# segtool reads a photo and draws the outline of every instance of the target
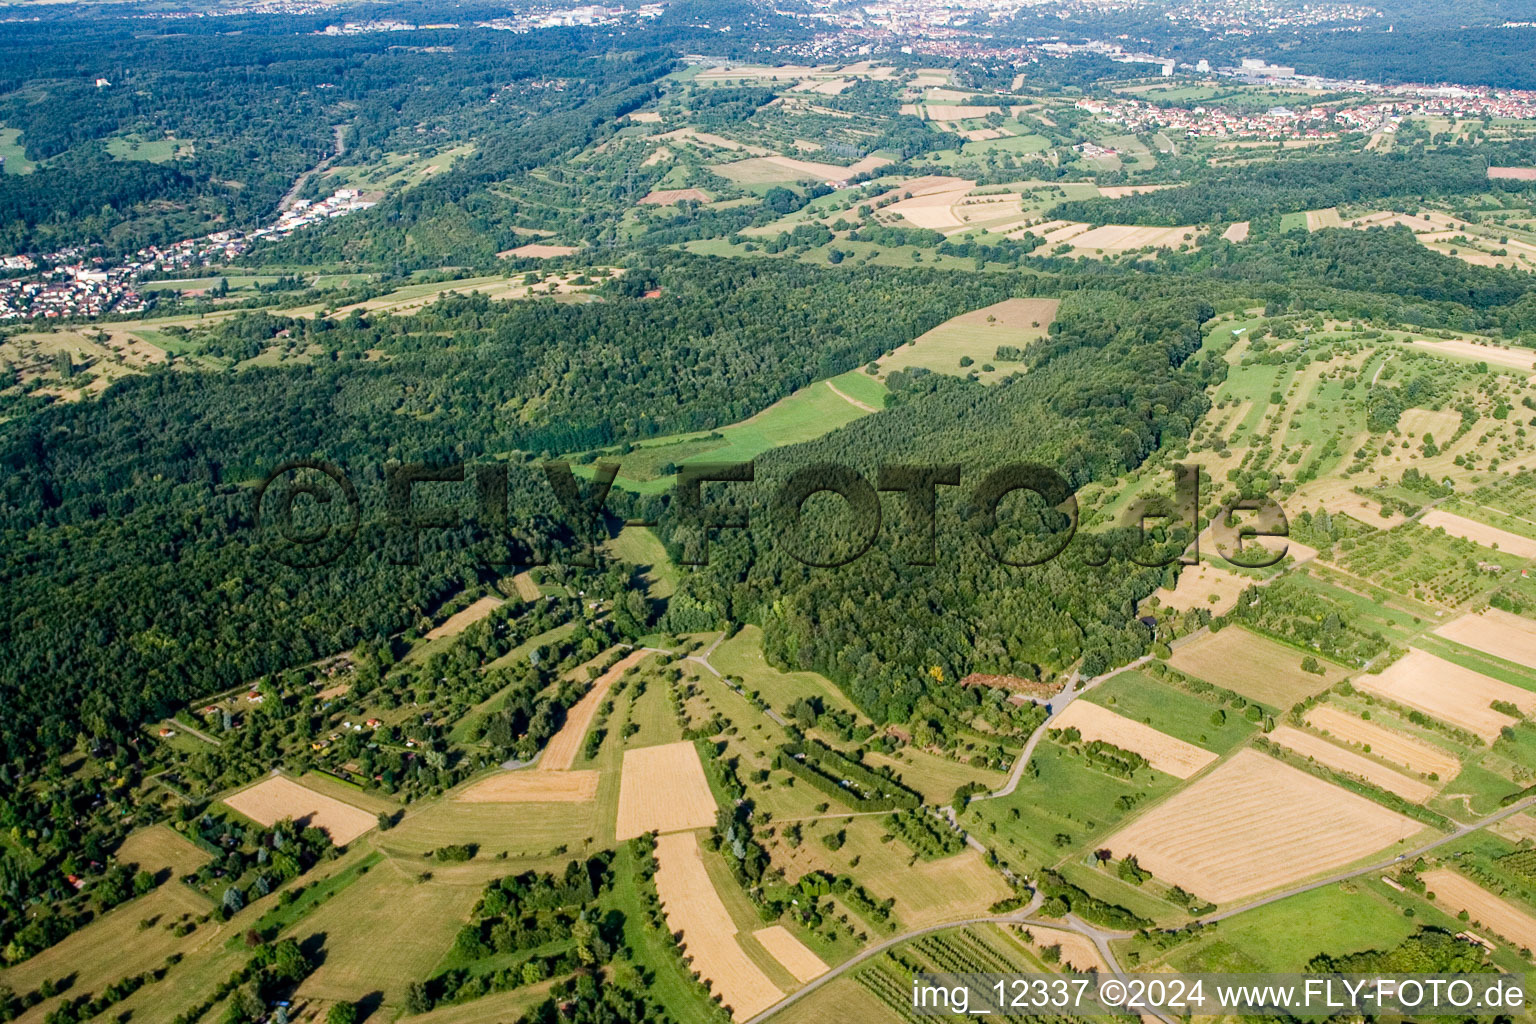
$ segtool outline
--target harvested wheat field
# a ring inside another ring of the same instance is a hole
[[[688,200],[703,203],[712,202],[712,197],[701,189],[693,188],[685,189],[663,190],[650,192],[638,201],[643,204],[658,205],[672,205]]]
[[[1490,364],[1525,370],[1536,370],[1536,354],[1528,350],[1517,350],[1459,340],[1435,341],[1415,340],[1409,343],[1415,348],[1435,354],[1450,355],[1486,362]]]
[[[1443,780],[1453,778],[1460,770],[1460,761],[1449,752],[1435,744],[1400,733],[1375,723],[1366,721],[1329,704],[1320,704],[1307,713],[1306,723],[1314,728],[1328,732],[1336,740],[1353,745],[1369,745],[1373,755],[1403,767],[1413,773],[1427,776],[1433,773]]]
[[[1246,241],[1250,231],[1250,221],[1239,221],[1227,226],[1221,237],[1225,240],[1236,243]]]
[[[683,934],[681,940],[694,971],[707,981],[738,1021],[750,1018],[779,1000],[783,994],[746,954],[736,939],[737,928],[708,876],[695,835],[687,832],[658,838],[656,853],[658,868],[654,879],[670,932]]]
[[[1305,214],[1307,231],[1314,231],[1328,227],[1343,227],[1342,221],[1336,208],[1326,208],[1317,210],[1307,211]]]
[[[710,166],[712,171],[731,180],[746,183],[780,183],[794,181],[844,181],[891,162],[885,158],[866,157],[848,167],[807,161],[780,156],[750,158],[734,162]]]
[[[712,826],[715,821],[716,807],[693,742],[682,741],[674,743],[626,751],[624,755],[615,838],[622,841],[653,831],[665,833]]]
[[[806,984],[830,970],[827,964],[782,925],[775,925],[755,932],[754,936],[775,960],[788,970],[798,981]]]
[[[1061,951],[1060,964],[1080,972],[1109,970],[1097,948],[1089,937],[1076,932],[1046,928],[1033,925],[1026,929],[1032,938],[1031,947],[1037,953],[1048,947],[1055,946]]]
[[[1321,692],[1347,675],[1344,669],[1318,658],[1323,674],[1304,672],[1300,667],[1304,654],[1237,627],[1229,626],[1217,632],[1209,633],[1177,648],[1170,661],[1175,668],[1275,708],[1286,709],[1306,697]]]
[[[125,839],[114,854],[115,859],[121,864],[136,864],[141,869],[157,874],[166,868],[176,877],[194,873],[210,860],[210,855],[181,834],[162,824],[135,831]]]
[[[1501,553],[1509,554],[1522,559],[1536,559],[1536,541],[1508,531],[1438,509],[1431,509],[1422,516],[1420,522],[1431,528],[1442,528],[1450,535],[1463,538],[1485,547],[1496,548]]]
[[[1496,167],[1490,166],[1487,170],[1488,179],[1503,179],[1529,181],[1536,180],[1536,168],[1530,167]]]
[[[1148,227],[1132,225],[1104,225],[1091,229],[1072,238],[1073,247],[1078,250],[1090,250],[1101,249],[1107,252],[1120,252],[1140,249],[1145,247],[1158,248],[1166,247],[1175,248],[1182,244],[1195,244],[1199,229],[1194,226],[1166,227]]]
[[[590,801],[595,798],[600,773],[596,771],[541,771],[519,770],[498,773],[472,785],[457,795],[456,800],[467,803],[573,803]]]
[[[1076,728],[1086,741],[1101,740],[1144,756],[1153,768],[1182,779],[1190,777],[1216,760],[1218,755],[1163,733],[1151,727],[1082,699],[1072,703],[1051,722],[1055,728]]]
[[[572,246],[530,243],[498,254],[501,257],[534,258],[553,258],[571,255],[579,250]]]
[[[1259,752],[1244,749],[1208,775],[1159,804],[1110,838],[1106,844],[1117,859],[1134,854],[1141,866],[1166,883],[1175,883],[1209,901],[1224,903],[1292,883],[1325,870],[1341,867],[1420,832],[1421,824]]]
[[[1368,757],[1337,745],[1317,735],[1283,724],[1275,729],[1269,737],[1272,741],[1328,767],[1362,779],[1371,784],[1415,803],[1421,803],[1434,794],[1435,790],[1427,784],[1396,771]]]
[[[1451,912],[1466,911],[1472,922],[1480,924],[1518,947],[1536,950],[1536,917],[1478,886],[1475,882],[1449,868],[1438,868],[1421,875],[1428,891],[1435,894],[1437,904]]]
[[[471,625],[487,617],[504,603],[501,598],[487,596],[481,598],[466,608],[456,613],[427,633],[424,639],[433,640],[443,637],[457,636]]]
[[[567,713],[566,719],[559,732],[548,741],[538,762],[540,772],[564,771],[569,770],[581,748],[587,732],[598,708],[614,683],[630,668],[637,664],[652,652],[636,650],[622,658],[595,680],[591,688]]]
[[[224,803],[242,815],[268,828],[282,819],[290,819],[302,826],[315,826],[325,830],[335,845],[344,846],[377,826],[378,820],[374,814],[312,790],[282,775],[273,775],[224,799]]]
[[[1493,701],[1508,701],[1527,714],[1536,713],[1536,694],[1465,668],[1421,650],[1410,647],[1409,653],[1377,675],[1365,674],[1354,680],[1357,686],[1470,731],[1491,743],[1505,726],[1513,726],[1518,720],[1490,708]]]
[[[1199,565],[1181,568],[1175,589],[1159,589],[1155,594],[1163,605],[1184,612],[1197,607],[1207,608],[1215,615],[1223,615],[1232,609],[1240,595],[1253,582],[1231,571],[1203,562]]]
[[[1531,668],[1536,668],[1536,621],[1490,607],[1482,613],[1464,615],[1435,630],[1436,634],[1455,642]]]
[[[542,593],[537,583],[535,583],[528,572],[523,572],[513,576],[513,583],[520,598],[527,603],[540,599]]]
[[[886,212],[897,214],[914,227],[940,231],[960,228],[965,224],[954,208],[968,195],[975,185],[974,181],[961,179],[948,189],[927,189],[899,201],[886,208]]]

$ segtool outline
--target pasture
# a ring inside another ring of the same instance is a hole
[[[1418,822],[1253,750],[1242,750],[1213,772],[1148,811],[1105,842],[1116,858],[1132,855],[1159,880],[1176,885],[1218,904],[1251,896],[1355,861],[1377,851],[1387,852],[1423,830]]]
[[[1226,715],[1220,723],[1212,721],[1216,706],[1200,698],[1133,670],[1120,673],[1096,687],[1082,698],[1111,709],[1121,715],[1154,728],[1160,732],[1219,754],[1224,753],[1236,746],[1255,730],[1256,726],[1239,715]]]
[[[1000,345],[1022,349],[1045,335],[1056,314],[1059,301],[1054,299],[1009,299],[996,304],[956,316],[878,360],[879,375],[883,380],[893,372],[918,367],[961,377],[974,372],[982,381],[991,382],[1025,367],[1020,360],[1001,360],[996,353]]]

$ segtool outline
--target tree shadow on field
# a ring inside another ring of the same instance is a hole
[[[315,969],[324,964],[327,958],[327,952],[325,948],[328,932],[318,932],[310,935],[301,941],[300,949],[308,963]]]
[[[372,1019],[373,1014],[380,1009],[383,1003],[383,995],[381,991],[375,990],[362,997],[356,1004],[359,1014],[358,1019],[359,1023]]]

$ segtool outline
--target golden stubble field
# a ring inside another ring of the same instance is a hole
[[[1305,654],[1237,627],[1230,626],[1218,632],[1211,632],[1177,648],[1169,661],[1175,668],[1264,704],[1283,710],[1311,695],[1321,692],[1348,675],[1344,669],[1318,658],[1322,675],[1305,672],[1300,667]]]
[[[669,930],[681,933],[686,955],[692,958],[692,969],[709,982],[738,1021],[752,1017],[780,999],[783,993],[744,952],[736,937],[738,929],[709,879],[695,835],[691,831],[660,836],[656,850],[658,865],[655,881]]]
[[[1505,683],[1415,648],[1410,648],[1408,654],[1391,665],[1378,675],[1363,674],[1354,681],[1360,688],[1413,708],[1474,733],[1491,743],[1503,727],[1516,725],[1517,719],[1493,709],[1490,705],[1496,701],[1511,703],[1527,715],[1536,714],[1536,693]]]
[[[1116,858],[1135,855],[1139,863],[1161,881],[1180,885],[1199,897],[1224,904],[1279,887],[1351,863],[1377,851],[1387,851],[1424,829],[1418,822],[1256,751],[1244,749],[1211,773],[1156,806],[1111,837],[1106,844]]]
[[[1371,784],[1420,804],[1434,794],[1434,788],[1424,782],[1403,774],[1364,755],[1337,745],[1322,737],[1288,725],[1281,725],[1270,734],[1271,740],[1295,752],[1326,766],[1363,779]]]
[[[1189,778],[1216,760],[1218,755],[1161,732],[1151,727],[1084,700],[1076,700],[1051,723],[1056,728],[1076,728],[1086,741],[1101,740],[1134,752],[1147,759],[1153,768],[1181,779]]]
[[[1439,868],[1422,874],[1422,878],[1428,891],[1434,893],[1438,904],[1450,912],[1466,911],[1472,921],[1478,923],[1519,947],[1536,949],[1536,917],[1482,888],[1470,879],[1449,868]]]
[[[1434,631],[1438,635],[1464,645],[1531,668],[1536,668],[1536,622],[1498,609],[1490,608],[1479,614],[1463,615]]]
[[[1417,775],[1438,775],[1441,780],[1450,780],[1460,771],[1460,762],[1451,752],[1435,744],[1391,729],[1374,722],[1363,720],[1339,708],[1321,703],[1306,714],[1306,724],[1329,733],[1334,739],[1350,745],[1369,746],[1372,755],[1400,766]]]
[[[548,741],[537,765],[538,770],[544,772],[566,771],[570,769],[581,749],[587,733],[598,708],[612,687],[624,674],[652,653],[645,650],[636,650],[627,655],[600,675],[591,688],[567,713],[566,720],[559,732]]]
[[[664,833],[713,826],[716,815],[716,806],[694,744],[688,740],[674,743],[629,750],[624,753],[616,827],[616,838],[622,841],[653,831]]]
[[[318,792],[282,775],[272,775],[224,799],[224,803],[242,815],[268,827],[283,819],[292,819],[296,824],[320,827],[326,831],[334,844],[344,847],[377,826],[377,815]]]

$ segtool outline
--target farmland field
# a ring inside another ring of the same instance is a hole
[[[656,885],[670,930],[682,933],[681,942],[693,961],[693,969],[710,982],[737,1021],[748,1019],[778,1000],[782,993],[747,956],[737,939],[737,927],[720,899],[704,867],[695,834],[684,832],[658,838]]]
[[[649,831],[668,832],[706,827],[714,824],[716,807],[692,741],[667,744],[624,751],[616,831],[618,840],[629,839]]]
[[[1269,890],[1380,851],[1388,852],[1423,829],[1417,822],[1254,751],[1244,749],[1212,773],[1158,805],[1106,840],[1115,857],[1133,855],[1155,876],[1218,904]]]
[[[1491,608],[1477,615],[1464,615],[1435,630],[1436,634],[1456,642],[1528,667],[1536,670],[1536,621]]]
[[[376,815],[315,791],[283,776],[275,775],[223,799],[225,804],[262,825],[270,826],[283,819],[291,819],[303,826],[313,825],[325,829],[337,846],[345,846],[377,826]]]
[[[961,359],[970,359],[982,380],[992,380],[1022,368],[1021,361],[1000,359],[997,354],[998,346],[1010,346],[1020,349],[1043,336],[1056,316],[1057,300],[1010,299],[998,304],[960,315],[938,326],[878,361],[882,379],[893,372],[917,367],[954,375],[965,375],[968,364],[962,365]],[[987,372],[985,365],[991,365],[996,368]]]
[[[1330,734],[1335,740],[1357,746],[1369,746],[1371,754],[1422,776],[1437,775],[1442,779],[1450,779],[1461,767],[1455,756],[1445,749],[1430,742],[1385,727],[1374,721],[1365,721],[1330,704],[1322,704],[1307,712],[1306,724]]]
[[[1077,729],[1086,741],[1102,740],[1139,754],[1148,760],[1152,768],[1182,779],[1190,777],[1217,759],[1215,754],[1165,734],[1132,719],[1126,718],[1099,705],[1084,701],[1074,701],[1064,712],[1053,720],[1053,727]]]
[[[1429,892],[1433,892],[1440,904],[1456,911],[1466,911],[1474,923],[1487,929],[1518,947],[1536,948],[1536,916],[1487,891],[1465,876],[1447,867],[1425,873],[1422,877]]]
[[[1345,670],[1319,659],[1320,673],[1306,672],[1300,667],[1305,654],[1240,628],[1228,628],[1202,637],[1177,649],[1170,661],[1175,668],[1277,709],[1284,709],[1307,697],[1320,692],[1346,676]]]
[[[1423,802],[1436,792],[1433,787],[1385,766],[1370,758],[1336,745],[1323,738],[1290,726],[1280,726],[1269,736],[1273,741],[1291,750],[1328,767],[1363,779],[1375,786],[1414,802]]]
[[[1475,733],[1486,740],[1492,740],[1504,726],[1515,724],[1516,719],[1490,707],[1494,701],[1509,702],[1527,714],[1536,713],[1536,693],[1507,684],[1418,649],[1411,649],[1407,655],[1395,662],[1378,675],[1365,674],[1355,680],[1361,688],[1418,709]]]

